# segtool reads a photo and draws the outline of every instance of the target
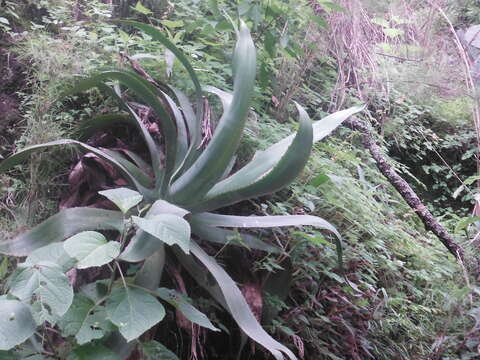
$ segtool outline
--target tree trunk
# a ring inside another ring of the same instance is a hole
[[[426,229],[432,231],[449,251],[452,254],[458,259],[463,261],[464,255],[464,251],[461,246],[456,243],[452,237],[447,231],[433,216],[406,181],[398,175],[398,174],[387,161],[380,148],[373,139],[367,126],[362,120],[352,117],[344,123],[344,125],[363,134],[363,145],[367,148],[374,159],[379,170],[383,174],[420,218],[424,224]]]

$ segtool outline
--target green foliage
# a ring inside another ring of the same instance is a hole
[[[232,94],[210,87],[205,89],[221,97],[223,112],[211,140],[205,146],[202,137],[203,110],[201,88],[195,72],[186,57],[162,32],[151,26],[131,21],[121,23],[140,29],[172,52],[186,69],[195,87],[196,104],[192,106],[182,92],[163,83],[157,86],[133,72],[125,70],[105,70],[79,81],[69,95],[97,87],[116,100],[124,113],[96,117],[84,123],[82,130],[90,133],[124,122],[135,128],[141,135],[149,154],[149,164],[135,156],[123,157],[116,151],[97,148],[75,140],[64,139],[27,147],[0,163],[0,171],[8,170],[38,151],[70,145],[94,154],[118,170],[133,189],[119,188],[99,192],[119,208],[122,212],[89,208],[78,208],[63,210],[27,232],[1,244],[2,253],[18,256],[30,255],[26,262],[15,271],[11,279],[9,293],[28,305],[39,325],[45,321],[60,324],[65,336],[74,336],[79,346],[73,354],[84,353],[84,344],[93,339],[103,339],[115,328],[128,343],[137,338],[164,318],[165,310],[157,298],[165,299],[175,295],[157,288],[167,255],[169,260],[182,265],[211,296],[230,313],[244,333],[267,349],[276,359],[295,358],[292,352],[271,337],[259,324],[235,282],[225,270],[190,237],[191,232],[201,237],[213,231],[218,237],[223,228],[253,228],[309,225],[332,232],[336,235],[338,259],[342,258],[339,234],[328,222],[315,216],[297,215],[250,217],[213,214],[208,212],[248,199],[276,191],[291,183],[303,169],[309,157],[313,143],[320,141],[350,116],[362,110],[361,106],[338,112],[312,125],[306,112],[297,104],[301,123],[298,131],[255,155],[252,161],[232,175],[229,170],[239,144],[250,107],[256,69],[255,49],[247,26],[242,22],[237,34],[238,38],[233,57],[234,86]],[[95,286],[102,295],[75,295],[63,269],[74,260],[73,269],[84,269],[106,265],[111,275],[110,281],[87,284],[83,287]],[[156,113],[163,136],[164,152],[160,153],[161,146],[148,131],[141,119],[121,93],[122,86]],[[171,299],[167,300],[195,323],[217,330],[205,315],[183,301]],[[132,277],[125,277],[121,266],[145,260],[142,268],[131,271]],[[112,236],[91,230],[117,230],[120,241],[107,240]],[[56,247],[51,255],[44,248],[64,240],[62,249]],[[207,279],[205,270],[196,260],[200,261],[216,281],[216,285]],[[127,356],[133,346],[127,345],[123,351]],[[108,85],[111,80],[119,83],[112,88]],[[63,250],[68,256],[68,260],[59,256]],[[259,239],[250,244],[261,244]]]

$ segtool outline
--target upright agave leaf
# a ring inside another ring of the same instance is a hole
[[[224,113],[219,122],[212,139],[204,151],[190,168],[172,184],[168,197],[175,203],[182,205],[194,199],[199,199],[219,180],[228,166],[238,147],[244,127],[247,115],[250,109],[251,97],[253,92],[256,68],[256,61],[255,48],[246,24],[242,23],[234,54],[234,64],[235,70],[234,87],[232,103]]]

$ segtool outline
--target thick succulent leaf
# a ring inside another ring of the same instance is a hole
[[[174,93],[186,121],[190,140],[190,146],[196,148],[200,144],[202,136],[201,127],[201,122],[197,121],[197,117],[194,112],[191,104],[187,96],[183,92],[176,88],[171,86],[167,87]]]
[[[97,192],[101,195],[104,196],[116,205],[124,214],[128,212],[131,208],[139,204],[143,200],[143,196],[139,193],[131,189],[122,187],[123,188],[118,188],[101,191]]]
[[[67,139],[64,139],[27,147],[6,159],[0,163],[0,173],[5,171],[16,165],[21,163],[28,159],[31,154],[45,149],[61,147],[67,145],[74,145],[79,147],[82,151],[91,152],[112,165],[129,181],[142,193],[149,193],[149,190],[142,186],[132,174],[122,165],[112,157],[100,150],[87,144],[75,140]]]
[[[165,310],[162,304],[154,297],[145,291],[137,288],[117,288],[112,291],[106,305],[106,309],[109,320],[116,325],[124,338],[129,342],[137,338],[163,319],[165,315]]]
[[[228,110],[224,113],[219,122],[212,139],[206,148],[191,167],[172,184],[169,196],[174,202],[181,205],[190,203],[203,196],[221,177],[228,166],[238,147],[249,110],[254,86],[256,67],[256,61],[255,48],[247,26],[242,23],[234,54],[234,66],[236,71],[232,103]]]
[[[362,111],[366,109],[366,105],[358,105],[344,110],[338,111],[334,113],[329,115],[322,119],[314,122],[313,129],[314,133],[313,142],[315,143],[321,140],[330,134],[347,119],[351,116]],[[291,137],[284,139],[291,141]]]
[[[0,242],[0,253],[16,256],[26,256],[35,250],[52,243],[62,241],[82,231],[91,230],[112,230],[123,231],[123,216],[121,212],[82,207],[62,210],[30,230],[10,240]]]
[[[214,331],[221,331],[214,326],[205,314],[201,312],[189,303],[182,294],[177,293],[175,290],[164,288],[160,288],[156,290],[156,292],[160,298],[176,308],[179,311],[191,322]]]
[[[206,225],[196,219],[188,219],[193,233],[202,239],[208,241],[224,245],[226,244],[246,247],[251,249],[255,249],[265,251],[272,253],[280,253],[283,251],[275,246],[264,242],[252,235],[239,233],[235,231],[223,229]]]
[[[62,267],[62,271],[66,272],[74,267],[76,260],[70,257],[64,249],[63,243],[57,242],[42,247],[35,250],[29,254],[23,265],[28,266],[32,266],[42,262],[51,262],[57,264]]]
[[[68,280],[67,276],[63,273],[62,268],[58,265],[53,263],[43,262],[30,267],[19,268],[12,276],[10,283],[10,293],[24,302],[30,303],[33,297],[49,307],[51,313],[60,316],[65,315],[73,300],[73,289]]]
[[[342,269],[343,259],[343,249],[341,241],[341,235],[332,224],[321,218],[309,215],[293,215],[271,216],[242,216],[222,215],[209,213],[190,214],[190,219],[205,226],[243,228],[266,228],[292,226],[314,226],[314,227],[327,230],[335,234],[335,240],[339,265]]]
[[[134,216],[132,218],[133,223],[137,225],[140,229],[148,233],[157,239],[171,246],[174,245],[178,245],[185,253],[189,254],[189,247],[191,231],[189,223],[181,217],[171,214],[161,214],[159,215],[155,215],[147,218],[143,218]]]
[[[174,54],[175,56],[182,64],[186,69],[190,76],[194,84],[196,91],[196,95],[197,99],[201,100],[201,86],[199,81],[194,70],[186,56],[160,31],[152,26],[142,23],[134,21],[122,20],[121,19],[120,23],[132,26],[140,30],[151,36],[154,40],[158,41]],[[197,109],[200,113],[202,109]]]
[[[107,239],[100,233],[93,231],[85,231],[72,236],[64,242],[64,248],[68,255],[78,260],[75,268],[84,269],[91,267],[98,267],[109,263],[117,257],[120,253],[120,243],[113,241],[107,242]]]
[[[87,139],[99,131],[104,129],[113,128],[120,123],[124,123],[136,126],[135,119],[131,115],[122,113],[115,113],[113,114],[104,114],[96,116],[80,124],[76,131],[79,135],[81,140]]]
[[[159,286],[160,282],[163,272],[165,264],[165,250],[163,244],[162,244],[161,248],[156,251],[150,256],[146,259],[141,268],[136,274],[135,279],[135,284],[142,287],[153,291]]]
[[[151,176],[150,176],[135,164],[128,160],[124,155],[117,151],[111,150],[112,149],[101,148],[102,151],[116,160],[120,164],[137,180],[139,184],[146,188],[153,188],[153,180]]]
[[[193,140],[186,156],[186,161],[183,162],[179,169],[180,174],[185,170],[184,166],[189,166],[189,162],[188,159],[195,159],[197,151],[196,147],[197,147],[201,140],[201,123],[203,116],[203,106],[201,86],[193,68],[184,54],[159,30],[147,24],[131,21],[121,20],[120,23],[133,26],[151,36],[154,40],[158,41],[174,54],[175,56],[185,68],[194,84],[195,88],[196,102],[196,113],[194,122],[192,117],[190,121],[187,117],[187,122],[189,125],[189,133]],[[184,109],[185,99],[179,99],[179,92],[175,92],[178,100],[185,112],[186,106]]]
[[[264,161],[258,167],[248,165],[237,173],[219,183],[215,186],[207,193],[206,198],[192,208],[193,211],[201,211],[210,210],[223,207],[246,199],[263,195],[274,192],[288,185],[300,174],[307,162],[311,152],[313,136],[313,131],[310,119],[303,108],[296,104],[300,115],[300,128],[293,140],[280,158],[277,153],[270,152],[266,154]],[[265,164],[270,164],[272,167],[265,171]]]
[[[184,161],[188,151],[189,145],[188,141],[189,135],[185,121],[183,116],[178,107],[170,97],[164,92],[160,92],[162,97],[169,107],[175,121],[177,130],[177,150],[175,158],[175,163],[174,168],[178,169],[182,163]],[[164,186],[167,186],[169,183],[165,182]]]
[[[160,179],[163,175],[161,168],[161,164],[158,147],[147,129],[140,118],[138,116],[127,104],[114,89],[104,83],[105,78],[94,74],[92,77],[82,79],[76,86],[63,95],[66,96],[85,91],[90,89],[96,87],[117,101],[119,105],[127,111],[131,116],[117,118],[117,121],[128,122],[135,126],[140,132],[149,150],[150,155],[155,176]],[[86,123],[86,132],[89,132],[88,128],[92,128],[92,132],[97,127],[104,127],[110,122],[112,126],[115,124],[115,119],[108,115],[103,116]],[[127,75],[131,73],[125,72]]]
[[[230,92],[226,92],[213,86],[204,86],[203,89],[207,92],[212,93],[216,95],[220,98],[223,108],[224,112],[228,111],[233,100],[233,96]]]
[[[288,170],[291,164],[296,171],[295,177],[301,170],[300,165],[304,158],[297,164],[294,160],[299,149],[307,150],[302,147],[301,128],[297,134],[289,136],[265,150],[256,153],[253,159],[245,166],[234,174],[214,186],[207,194],[204,200],[191,208],[194,211],[210,210],[228,205],[246,199],[275,191],[286,185],[294,179],[293,173]],[[328,135],[350,116],[363,110],[365,106],[356,106],[345,110],[336,112],[313,124],[313,143],[319,141]],[[297,105],[300,116],[301,124],[305,123],[308,116],[304,110]],[[305,129],[302,136],[305,140],[308,135]],[[282,168],[287,169],[286,173],[281,173]],[[271,182],[271,191],[267,190]],[[255,182],[260,179],[260,184]],[[278,167],[280,163],[284,165]],[[275,172],[271,170],[277,168]]]
[[[107,88],[104,83],[105,80],[116,80],[127,87],[131,91],[135,93],[142,101],[153,109],[158,116],[163,134],[166,140],[166,151],[167,155],[165,168],[167,173],[173,170],[173,166],[175,161],[176,145],[176,129],[174,123],[166,111],[158,96],[158,92],[155,87],[146,80],[133,72],[121,70],[107,70],[96,74],[89,78],[81,80],[75,87],[75,92],[85,91],[92,87],[99,87],[102,85]],[[152,158],[153,168],[157,177],[159,175],[158,171],[161,167],[157,148],[141,121],[133,110],[126,106],[131,115],[136,119],[149,148],[150,154]],[[124,102],[116,95],[120,102]],[[112,92],[111,96],[116,96]]]
[[[193,254],[208,270],[212,274],[219,286],[228,310],[238,325],[247,336],[264,347],[278,360],[284,360],[284,353],[291,359],[297,359],[293,353],[286,347],[275,340],[264,330],[255,317],[241,292],[233,280],[217,262],[214,258],[207,255],[196,243],[192,243],[191,250]]]
[[[36,326],[28,306],[16,300],[0,299],[0,350],[8,350],[26,341],[29,337],[33,335],[36,329]]]

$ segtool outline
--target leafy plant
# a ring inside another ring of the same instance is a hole
[[[169,49],[186,69],[195,86],[195,105],[191,104],[183,92],[165,84],[156,85],[134,72],[114,69],[101,71],[92,76],[81,80],[69,94],[85,91],[97,87],[115,99],[124,111],[116,114],[101,115],[81,124],[83,136],[123,123],[136,127],[148,149],[148,161],[133,153],[125,155],[116,150],[97,148],[78,140],[64,139],[27,147],[0,163],[0,172],[6,171],[41,150],[71,145],[95,155],[118,170],[131,186],[99,192],[118,207],[119,211],[80,207],[62,210],[29,231],[0,244],[0,253],[19,257],[28,256],[11,275],[8,294],[0,298],[0,305],[12,310],[7,314],[3,313],[0,323],[9,336],[0,336],[0,349],[8,350],[33,336],[36,328],[45,323],[57,325],[63,337],[74,336],[78,346],[73,352],[79,357],[94,351],[108,351],[101,343],[108,339],[121,345],[116,350],[126,357],[132,350],[136,339],[163,319],[165,310],[159,298],[173,305],[191,321],[212,330],[218,330],[205,316],[174,291],[159,287],[166,259],[179,264],[221,305],[228,311],[245,334],[264,347],[277,359],[297,358],[289,349],[272,338],[260,325],[235,282],[213,257],[209,256],[191,235],[203,240],[226,244],[233,235],[238,236],[251,248],[280,253],[278,248],[250,235],[240,234],[224,228],[265,228],[307,225],[330,231],[337,237],[337,252],[341,261],[340,235],[333,226],[321,218],[305,215],[259,216],[231,216],[211,212],[244,200],[271,193],[291,183],[303,169],[308,160],[313,144],[326,136],[350,116],[362,110],[361,106],[338,112],[312,124],[306,112],[297,104],[301,124],[297,132],[260,152],[243,168],[230,174],[250,106],[255,79],[256,65],[255,48],[247,26],[242,23],[238,31],[233,60],[234,86],[232,94],[209,86],[203,89],[220,97],[224,112],[208,145],[202,135],[202,124],[207,113],[204,108],[201,87],[194,70],[184,55],[157,28],[131,21],[121,22],[139,29]],[[142,120],[123,97],[127,92],[156,112],[163,142],[157,141],[149,132]],[[110,271],[110,278],[83,285],[75,294],[66,272],[104,266]],[[142,262],[142,266],[129,277],[124,274],[125,265]],[[111,238],[114,232],[120,233],[118,239]],[[112,88],[108,84],[112,81],[117,82]],[[85,345],[97,339],[102,341]]]

